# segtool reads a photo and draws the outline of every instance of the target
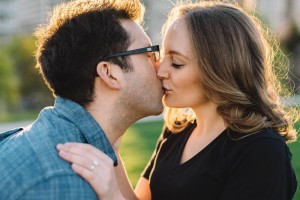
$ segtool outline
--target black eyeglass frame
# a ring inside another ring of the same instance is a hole
[[[118,53],[107,56],[106,56],[101,60],[106,60],[112,58],[122,56],[127,56],[137,54],[139,54],[153,52],[157,52],[159,53],[159,57],[157,61],[156,59],[155,62],[158,62],[160,58],[160,52],[159,45],[155,45],[153,46],[147,47],[131,50],[130,50],[123,52]]]

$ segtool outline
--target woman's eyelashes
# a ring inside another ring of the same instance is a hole
[[[183,66],[183,64],[177,64],[173,62],[172,62],[171,66],[177,69]]]
[[[178,69],[182,67],[183,66],[185,65],[183,64],[178,64],[181,62],[177,60],[180,60],[176,58],[176,60],[174,56],[175,55],[170,54],[166,54],[166,56],[165,54],[162,60],[162,62],[163,62],[167,61],[166,62],[171,64],[169,65],[176,69]]]

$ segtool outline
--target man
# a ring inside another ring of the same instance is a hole
[[[88,183],[74,173],[67,162],[59,158],[55,146],[60,143],[71,142],[88,143],[103,151],[117,164],[117,159],[112,146],[131,124],[145,116],[161,114],[163,107],[161,101],[163,95],[162,84],[156,76],[155,64],[158,58],[154,55],[159,51],[158,46],[151,46],[150,41],[139,24],[143,16],[144,9],[138,0],[123,1],[95,0],[78,0],[62,4],[55,8],[48,24],[38,28],[35,34],[38,40],[38,49],[36,54],[37,64],[47,84],[56,98],[54,107],[49,107],[42,110],[37,120],[31,125],[23,129],[11,130],[0,135],[0,199],[97,199],[96,195]],[[90,161],[92,170],[97,163]]]

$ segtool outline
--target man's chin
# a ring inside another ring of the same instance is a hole
[[[152,114],[156,116],[158,115],[161,115],[163,113],[164,107],[161,103],[161,107],[159,108],[155,114]]]

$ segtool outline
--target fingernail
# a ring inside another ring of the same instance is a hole
[[[60,152],[59,150],[59,155],[63,157],[67,155],[67,153],[65,151],[61,150]]]
[[[55,147],[59,150],[62,149],[63,145],[64,144],[59,144]]]
[[[71,167],[75,172],[79,171],[80,167],[76,164],[74,162],[71,166]]]

